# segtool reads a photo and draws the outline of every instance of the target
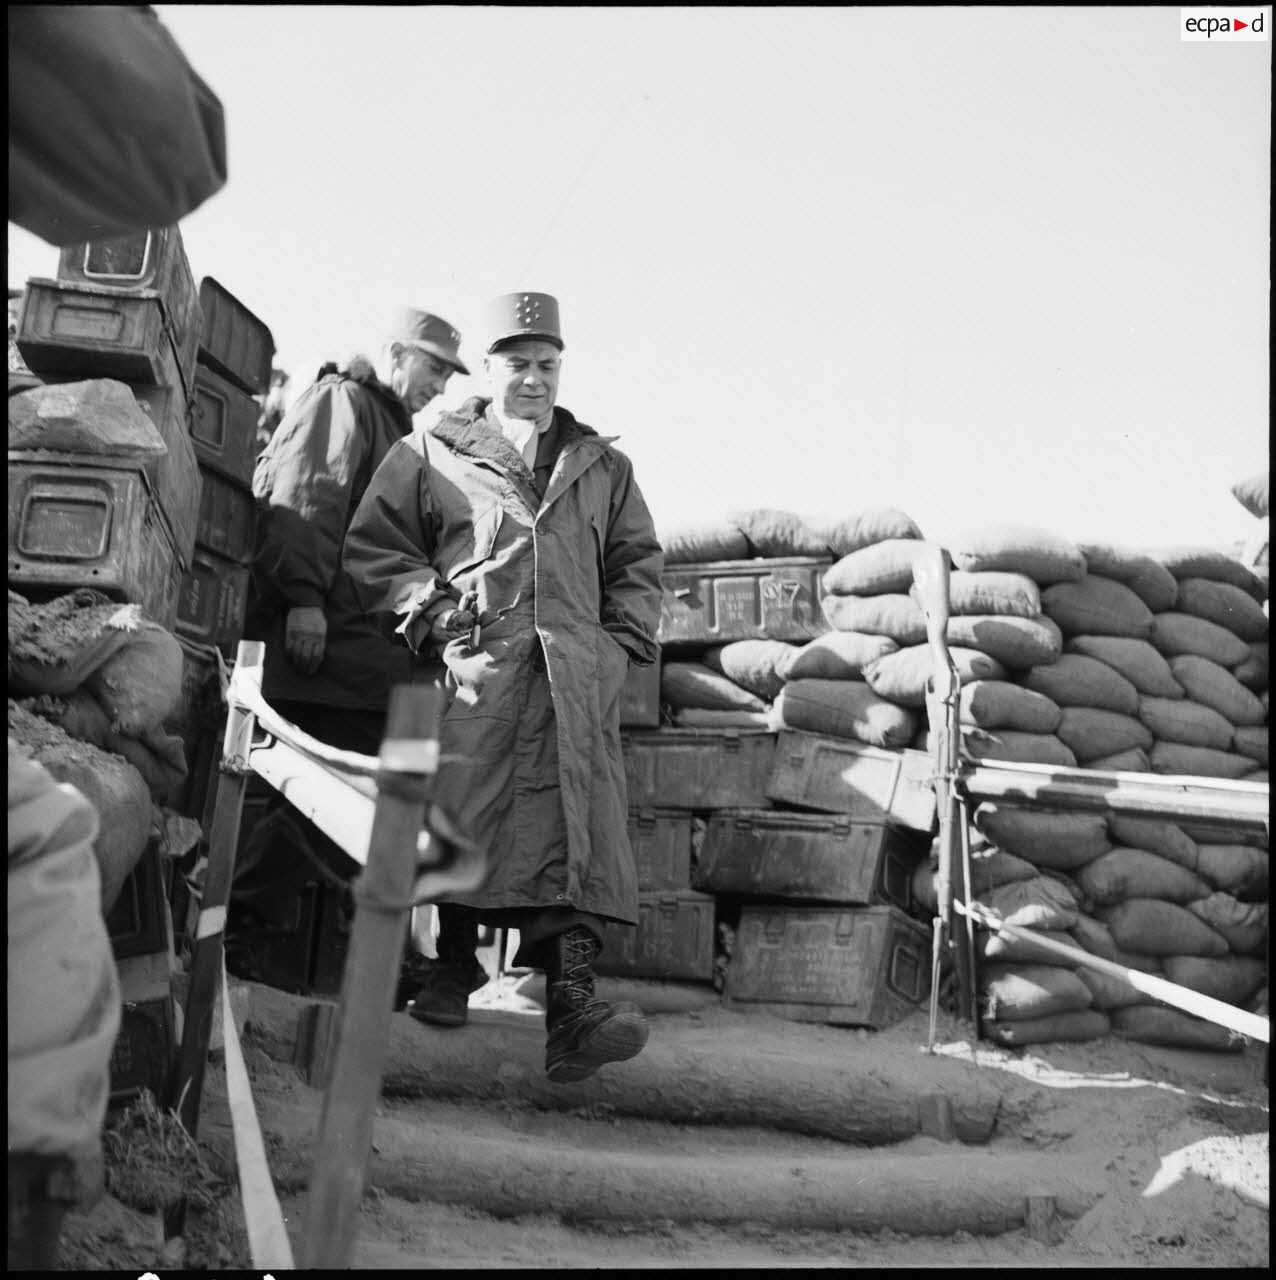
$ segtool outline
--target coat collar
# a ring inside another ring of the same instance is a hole
[[[490,411],[491,399],[482,397],[471,397],[456,410],[441,417],[430,429],[430,433],[453,452],[479,462],[488,462],[531,486],[533,478],[520,453],[504,435]],[[554,424],[559,432],[561,443],[560,457],[584,443],[594,441],[601,445],[606,442],[591,427],[577,421],[568,410],[554,406]]]

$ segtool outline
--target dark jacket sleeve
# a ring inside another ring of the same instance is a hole
[[[656,635],[660,619],[662,594],[661,579],[665,557],[656,536],[654,523],[633,474],[631,461],[624,455],[613,450],[611,502],[604,554],[604,587],[601,624],[629,652],[635,665],[651,665],[660,653]]]
[[[342,565],[352,581],[362,606],[371,613],[391,613],[403,616],[398,629],[414,653],[422,651],[433,617],[456,603],[430,560],[436,550],[435,515],[431,492],[429,463],[421,442],[410,437],[394,444],[371,477],[346,534]]]
[[[358,398],[367,393],[350,380],[329,376],[310,387],[285,416],[256,463],[253,488],[258,504],[258,533],[253,575],[259,594],[280,608],[323,606],[341,564],[342,537],[350,519],[354,485],[371,447],[367,429],[360,419]]]
[[[175,223],[223,187],[228,173],[222,103],[189,64],[178,45],[149,6],[8,5],[9,73],[9,219],[57,247]]]

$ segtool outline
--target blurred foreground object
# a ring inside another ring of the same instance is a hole
[[[227,178],[225,129],[221,102],[191,67],[177,44],[149,6],[8,6],[9,90],[9,220],[56,246],[117,235],[140,228],[174,224],[222,188]]]

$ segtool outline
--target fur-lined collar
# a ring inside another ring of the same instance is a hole
[[[521,454],[505,436],[490,411],[491,399],[477,396],[468,399],[456,410],[442,416],[430,429],[430,433],[455,452],[474,459],[491,461],[508,470],[531,476]],[[563,448],[589,438],[599,439],[593,428],[577,421],[571,413],[562,407],[554,406],[554,420]]]

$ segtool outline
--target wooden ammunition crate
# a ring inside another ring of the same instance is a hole
[[[929,995],[929,930],[893,906],[831,907],[751,905],[743,907],[727,968],[723,1000],[726,1007],[765,1012],[799,1021],[882,1028],[912,1013]]]
[[[639,893],[639,920],[636,928],[608,923],[604,929],[604,948],[593,966],[599,974],[666,980],[670,979],[711,981],[713,976],[715,908],[714,898],[690,891]]]
[[[195,345],[179,346],[173,323],[159,294],[150,290],[124,292],[33,278],[28,284],[17,337],[18,349],[32,372],[115,378],[123,381],[175,387],[188,395],[192,386]]]
[[[113,952],[117,960],[168,949],[171,941],[164,859],[160,855],[157,842],[151,839],[133,870],[126,879],[105,921]]]
[[[929,853],[929,837],[876,821],[855,820],[847,816],[817,816],[774,810],[719,810],[710,816],[692,887],[705,892],[862,905],[889,903],[908,911],[911,901],[910,881],[915,867]]]
[[[262,981],[270,986],[296,994],[336,995],[340,993],[354,915],[347,898],[333,886],[312,882],[296,890],[294,915],[287,928],[279,927],[252,937],[252,962]]]
[[[168,1105],[168,1094],[179,1041],[177,1017],[171,986],[171,958],[169,950],[117,959],[122,1001],[121,1027],[109,1059],[109,1102],[113,1106],[131,1101],[144,1089],[149,1089],[161,1107]]]
[[[185,393],[179,388],[132,383],[126,384],[136,402],[150,420],[165,444],[167,453],[146,457],[144,466],[163,514],[169,525],[179,560],[188,566],[194,545],[196,518],[200,496],[201,477],[188,427]],[[94,384],[76,375],[46,374],[41,379],[48,387],[68,387],[62,411],[73,415],[77,409],[76,383],[87,392]],[[45,462],[64,461],[81,464],[92,460],[87,451],[80,453],[37,446],[38,452],[12,450],[9,457],[26,457]],[[113,454],[100,459],[101,465],[116,466],[131,465]],[[42,399],[40,417],[47,412],[57,413],[60,406]],[[91,397],[85,397],[84,414],[92,414]],[[42,397],[56,393],[43,392]]]
[[[722,729],[661,729],[622,733],[622,750],[626,772],[628,803],[631,809],[654,808],[698,809],[767,807],[766,788],[773,767],[776,735],[765,731]]]
[[[110,467],[39,462],[11,454],[8,472],[9,585],[30,598],[45,598],[89,586],[122,601],[139,604],[149,618],[170,630],[174,624],[182,568],[168,527],[144,471]]]
[[[220,474],[214,469],[201,467],[202,483],[196,530],[196,540],[199,546],[235,564],[246,565],[252,562],[257,515],[256,501],[249,488]]]
[[[243,633],[250,576],[250,566],[232,562],[197,544],[190,569],[182,576],[173,627],[178,635],[197,643],[219,647],[225,652],[237,644]]]
[[[261,409],[252,396],[215,370],[201,364],[196,367],[190,417],[190,432],[201,466],[218,472],[229,479],[250,488],[257,454],[256,431]]]
[[[628,817],[628,832],[636,863],[639,891],[668,890],[682,891],[691,888],[691,863],[693,839],[693,814],[683,811],[644,809],[630,809]]]
[[[753,637],[804,642],[829,630],[820,608],[821,577],[830,562],[827,558],[796,557],[784,559],[755,559],[669,567],[663,572],[661,617],[657,637],[663,644],[693,642],[719,644]]]
[[[70,283],[91,289],[128,294],[155,294],[161,301],[170,324],[183,376],[189,389],[202,323],[200,301],[177,224],[64,247],[60,252],[57,275],[59,283]]]
[[[275,346],[270,328],[213,278],[204,276],[199,285],[199,300],[202,308],[203,326],[199,347],[199,362],[214,369],[241,389],[253,395],[262,395],[269,391]]]
[[[885,820],[919,831],[930,832],[938,819],[933,783],[933,760],[927,753],[906,749],[893,751],[810,733],[784,730],[777,741],[773,770],[764,789],[769,800],[822,812],[845,813],[857,818]]]
[[[220,756],[224,733],[226,709],[221,697],[220,681],[215,652],[211,647],[194,643],[178,635],[183,657],[183,670],[180,702],[164,723],[164,728],[182,739],[187,765],[187,776],[165,800],[169,805],[186,816],[202,819],[213,769]]]
[[[658,656],[656,661],[648,666],[631,665],[622,691],[620,710],[620,723],[622,727],[655,728],[660,725],[660,675],[661,663]]]

